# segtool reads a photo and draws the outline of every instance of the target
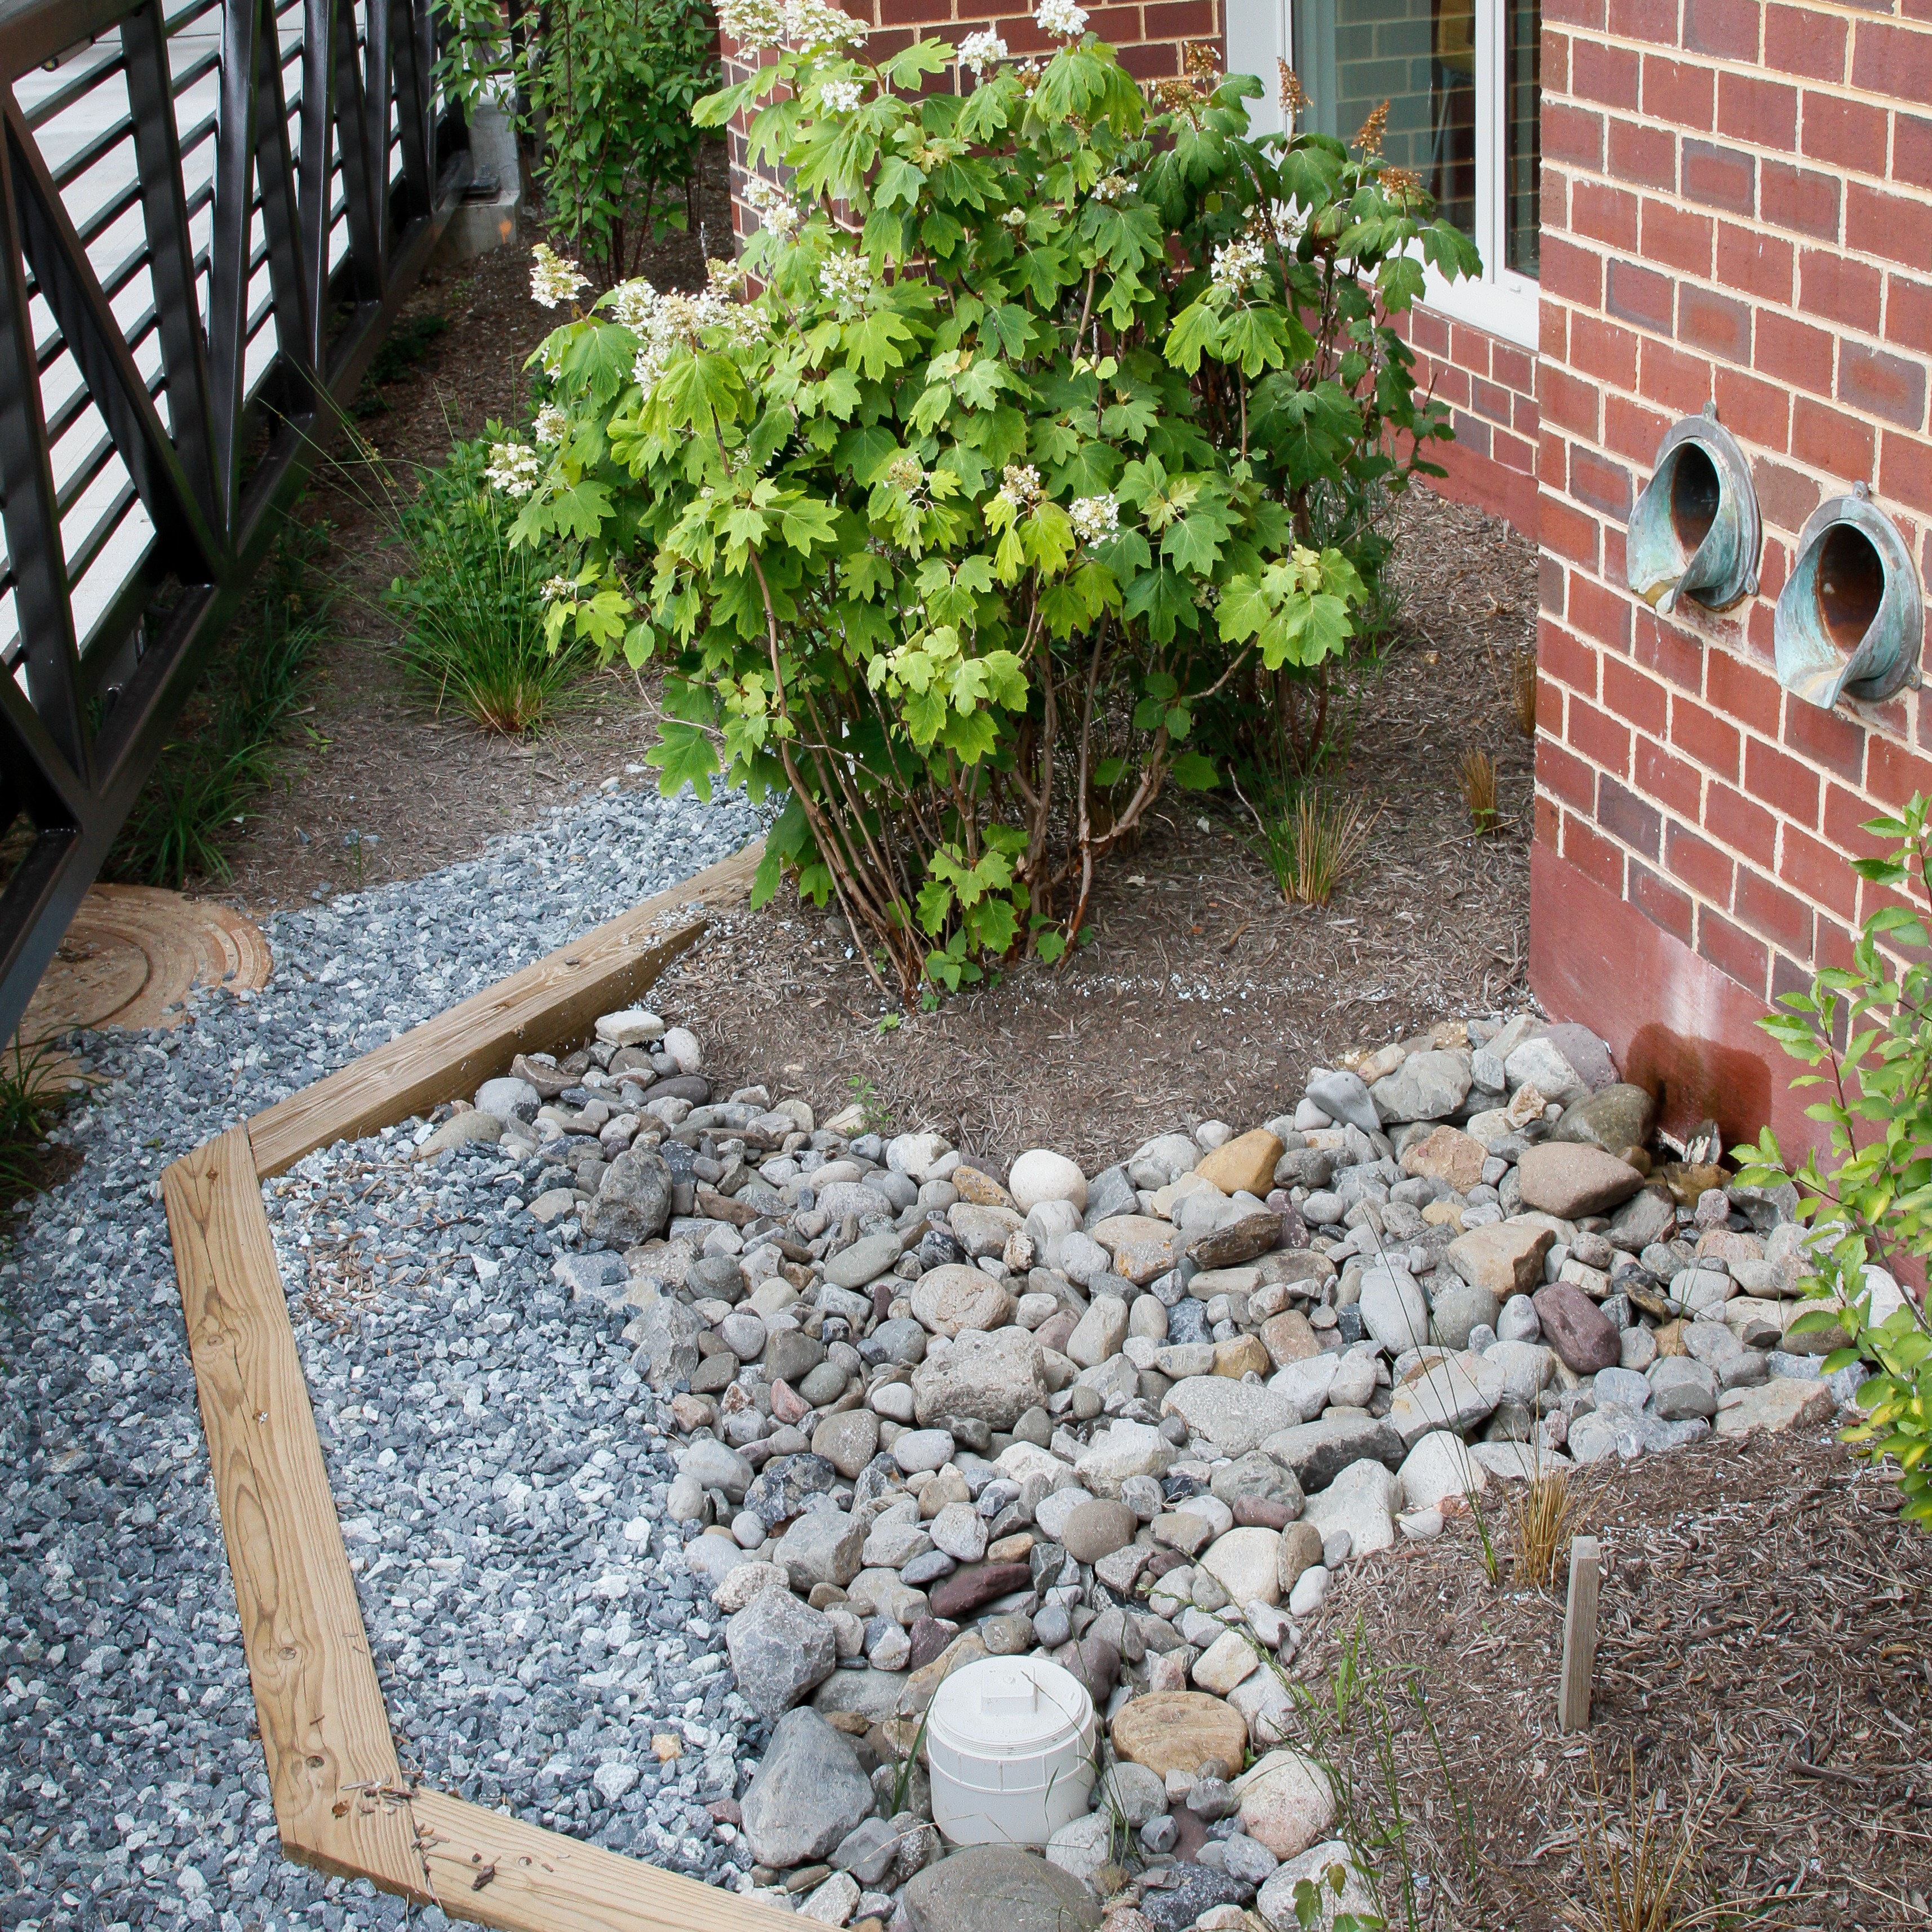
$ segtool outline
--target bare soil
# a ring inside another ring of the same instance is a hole
[[[314,662],[312,693],[272,794],[260,800],[227,853],[233,873],[220,896],[258,914],[310,896],[420,875],[473,854],[492,837],[530,822],[544,807],[635,766],[655,736],[650,692],[622,668],[589,677],[553,728],[529,742],[487,734],[454,710],[436,716],[403,681],[392,653],[395,628],[380,602],[382,590],[403,567],[380,491],[365,464],[342,448],[308,494],[298,514],[332,526],[328,568],[340,584],[337,631]],[[561,317],[530,299],[529,243],[542,236],[526,220],[524,242],[452,267],[431,268],[408,303],[398,328],[432,316],[446,323],[414,366],[376,391],[384,406],[355,421],[357,432],[404,488],[417,468],[440,461],[454,440],[478,435],[491,420],[516,424],[527,407],[526,359]],[[712,145],[698,199],[700,225],[670,236],[645,256],[640,272],[663,286],[702,286],[705,245],[726,252],[731,230],[723,148]]]
[[[1564,1596],[1516,1586],[1510,1507],[1492,1485],[1486,1526],[1504,1556],[1500,1584],[1490,1582],[1472,1520],[1455,1522],[1436,1544],[1401,1547],[1345,1570],[1289,1674],[1333,1709],[1334,1677],[1350,1652],[1381,1673],[1392,1724],[1359,1714],[1351,1744],[1323,1754],[1348,1770],[1360,1817],[1389,1815],[1375,1760],[1377,1736],[1391,1740],[1416,1864],[1435,1876],[1436,1926],[1594,1928],[1586,1849],[1605,1850],[1600,1825],[1630,1839],[1633,1779],[1640,1816],[1654,1805],[1666,1864],[1689,1822],[1708,1886],[1692,1886],[1656,1932],[1687,1925],[1695,1907],[1719,1902],[1732,1915],[1696,1923],[1828,1928],[1922,1928],[1932,1922],[1932,1540],[1899,1520],[1896,1486],[1838,1445],[1758,1435],[1575,1474],[1574,1530],[1600,1537],[1605,1561],[1591,1730],[1564,1736],[1556,1724]],[[1410,1684],[1421,1686],[1442,1748],[1432,1745]]]

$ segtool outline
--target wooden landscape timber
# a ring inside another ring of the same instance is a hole
[[[164,1171],[163,1186],[200,1406],[280,1841],[290,1858],[335,1875],[361,1878],[453,1917],[516,1932],[782,1932],[794,1916],[443,1794],[406,1784],[363,1622],[273,1247],[260,1184],[316,1148],[407,1118],[506,1070],[515,1052],[574,1044],[600,1013],[635,1000],[704,928],[681,915],[694,902],[723,907],[747,891],[762,849],[755,844],[194,1150]]]

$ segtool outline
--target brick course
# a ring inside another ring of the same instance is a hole
[[[1771,602],[1788,574],[1799,524],[1820,501],[1866,480],[1916,555],[1932,556],[1932,442],[1927,434],[1932,337],[1932,7],[1898,20],[1848,6],[1737,0],[1573,0],[1546,8],[1544,125],[1565,130],[1560,153],[1546,139],[1543,299],[1540,514],[1545,545],[1537,824],[1540,890],[1553,904],[1560,862],[1677,944],[1684,982],[1714,971],[1761,1001],[1846,953],[1850,928],[1880,902],[1847,862],[1874,847],[1858,824],[1932,783],[1932,718],[1912,691],[1885,705],[1818,711],[1780,689],[1771,664]],[[1658,428],[1712,400],[1750,460],[1766,524],[1760,596],[1723,614],[1690,606],[1664,620],[1638,605],[1620,578],[1628,499],[1647,478]],[[1604,998],[1626,1002],[1631,1028],[1686,997],[1684,986],[1637,989],[1605,980]],[[1542,941],[1545,979],[1576,986],[1573,962],[1555,970],[1560,934]],[[1606,83],[1635,60],[1642,78],[1635,96]],[[1580,116],[1600,128],[1600,145],[1576,138]]]

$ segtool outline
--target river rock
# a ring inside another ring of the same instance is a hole
[[[1547,1227],[1511,1220],[1472,1228],[1449,1243],[1444,1257],[1450,1268],[1466,1282],[1505,1301],[1514,1294],[1532,1293],[1543,1280],[1544,1257],[1556,1239],[1553,1232]]]
[[[1444,1126],[1436,1127],[1420,1140],[1412,1142],[1403,1151],[1401,1162],[1403,1172],[1412,1176],[1426,1176],[1442,1180],[1457,1193],[1466,1194],[1480,1183],[1489,1152],[1481,1144],[1456,1127]]]
[[[1581,1288],[1570,1282],[1558,1282],[1538,1289],[1532,1298],[1544,1340],[1573,1372],[1582,1376],[1619,1364],[1621,1352],[1617,1328]]]
[[[1144,1286],[1172,1270],[1178,1256],[1179,1233],[1171,1223],[1148,1215],[1130,1214],[1102,1220],[1088,1231],[1092,1239],[1110,1255],[1116,1271],[1137,1286]]]
[[[1644,1176],[1618,1158],[1596,1147],[1579,1142],[1545,1142],[1525,1149],[1518,1163],[1518,1179],[1524,1205],[1567,1220],[1604,1214],[1624,1202],[1644,1186]]]
[[[657,1154],[648,1149],[633,1149],[620,1153],[604,1172],[596,1198],[585,1207],[580,1217],[585,1235],[614,1249],[646,1243],[664,1232],[671,1213],[673,1179],[669,1169]]]
[[[1502,1369],[1481,1355],[1465,1352],[1446,1356],[1395,1388],[1388,1420],[1406,1445],[1410,1447],[1430,1431],[1445,1429],[1464,1432],[1485,1419],[1495,1410],[1504,1393],[1504,1379]]]
[[[835,1286],[850,1290],[859,1289],[890,1270],[900,1256],[902,1246],[897,1234],[884,1232],[863,1237],[833,1256],[826,1265],[826,1279]]]
[[[1183,1859],[1166,1868],[1163,1875],[1167,1882],[1161,1888],[1144,1892],[1139,1910],[1156,1932],[1186,1932],[1187,1928],[1208,1923],[1216,1924],[1216,1912],[1235,1913],[1252,1895],[1255,1887],[1223,1868]]]
[[[784,1570],[794,1591],[808,1594],[814,1586],[825,1584],[842,1588],[858,1572],[867,1531],[866,1522],[836,1509],[822,1507],[808,1510],[795,1518],[778,1544],[775,1560]]]
[[[781,1870],[821,1859],[838,1846],[874,1809],[873,1790],[847,1738],[815,1710],[807,1708],[788,1711],[778,1720],[764,1756],[741,1802],[742,1828],[754,1858]]]
[[[1366,1134],[1379,1131],[1382,1122],[1366,1085],[1355,1072],[1347,1071],[1321,1071],[1308,1082],[1306,1096],[1333,1120],[1354,1126]]]
[[[1096,1496],[1118,1496],[1123,1484],[1136,1476],[1159,1478],[1165,1475],[1174,1459],[1175,1450],[1155,1426],[1122,1419],[1115,1421],[1106,1432],[1095,1436],[1074,1465],[1082,1484]]]
[[[1181,1417],[1191,1435],[1205,1438],[1230,1456],[1240,1456],[1258,1445],[1264,1438],[1300,1422],[1300,1411],[1285,1396],[1268,1388],[1256,1388],[1214,1374],[1190,1377],[1175,1383],[1161,1400],[1162,1414]]]
[[[1487,1288],[1459,1281],[1448,1287],[1438,1289],[1431,1308],[1431,1340],[1439,1346],[1460,1351],[1468,1346],[1472,1330],[1480,1326],[1494,1331],[1501,1313],[1501,1300]]]
[[[1220,1775],[1244,1762],[1247,1744],[1246,1727],[1241,1718],[1218,1699],[1196,1691],[1155,1692],[1133,1700],[1122,1706],[1112,1719],[1109,1733],[1118,1757],[1142,1765],[1162,1778],[1176,1771],[1194,1778],[1211,1765]]]
[[[1352,1863],[1352,1855],[1344,1841],[1335,1838],[1310,1847],[1298,1857],[1282,1862],[1262,1886],[1255,1908],[1270,1932],[1301,1932],[1296,1900],[1297,1889],[1304,1881],[1314,1884],[1321,1903],[1309,1932],[1331,1932],[1338,1920],[1346,1918],[1354,1923],[1371,1922],[1378,1915],[1376,1897]],[[1331,1874],[1339,1869],[1344,1875],[1339,1892],[1331,1882]]]
[[[783,1588],[766,1590],[726,1624],[725,1642],[740,1692],[760,1716],[770,1720],[788,1711],[837,1667],[838,1655],[835,1631],[828,1619]]]
[[[967,1846],[928,1866],[908,1882],[902,1897],[911,1932],[1095,1932],[1102,1918],[1091,1889],[1081,1880],[1040,1857],[1009,1846],[982,1844]]]
[[[1267,1128],[1258,1128],[1236,1136],[1203,1156],[1193,1171],[1228,1196],[1242,1192],[1258,1197],[1265,1196],[1274,1184],[1274,1169],[1284,1150],[1282,1142]]]
[[[817,1425],[812,1439],[812,1452],[828,1460],[841,1475],[848,1480],[856,1479],[878,1451],[880,1422],[877,1413],[866,1408],[853,1408],[826,1417]]]
[[[1614,1082],[1569,1106],[1549,1135],[1550,1142],[1590,1144],[1614,1155],[1647,1145],[1655,1124],[1656,1103],[1648,1090],[1628,1082]]]
[[[1096,1367],[1118,1352],[1126,1334],[1130,1316],[1126,1302],[1112,1295],[1096,1294],[1076,1326],[1062,1352],[1082,1368]]]
[[[1327,1414],[1281,1431],[1263,1440],[1262,1450],[1293,1472],[1306,1496],[1327,1489],[1346,1468],[1364,1460],[1375,1460],[1392,1471],[1399,1467],[1406,1452],[1400,1438],[1388,1421],[1363,1414]]]
[[[1424,1294],[1406,1268],[1378,1262],[1364,1270],[1359,1305],[1364,1328],[1387,1352],[1396,1355],[1420,1346],[1428,1339],[1429,1312]]]
[[[912,1383],[916,1418],[923,1427],[949,1416],[981,1420],[995,1430],[1008,1431],[1028,1408],[1045,1406],[1048,1395],[1044,1351],[1035,1335],[1018,1328],[1004,1328],[989,1332],[965,1330],[940,1358],[928,1360],[914,1371]]]
[[[1398,1069],[1372,1084],[1370,1094],[1380,1121],[1385,1124],[1444,1119],[1462,1106],[1472,1084],[1471,1065],[1467,1054],[1449,1050],[1426,1050],[1408,1054]]]
[[[976,1267],[955,1264],[934,1268],[922,1276],[913,1288],[910,1299],[913,1316],[929,1331],[952,1338],[968,1332],[998,1330],[1010,1322],[1014,1308],[1013,1298],[1001,1282]]]
[[[1133,1541],[1138,1520],[1132,1509],[1120,1501],[1091,1496],[1076,1504],[1060,1526],[1058,1540],[1074,1561],[1090,1565]]]
[[[1278,1600],[1280,1534],[1274,1529],[1257,1526],[1233,1528],[1216,1538],[1198,1558],[1199,1568],[1216,1580],[1233,1604],[1243,1606],[1256,1600],[1270,1605]]]
[[[1719,1436],[1736,1436],[1761,1430],[1776,1432],[1818,1428],[1829,1422],[1837,1410],[1837,1401],[1826,1382],[1774,1376],[1757,1387],[1729,1389],[1720,1396],[1714,1425]]]
[[[1461,1437],[1445,1430],[1430,1432],[1417,1439],[1398,1473],[1403,1508],[1409,1510],[1433,1509],[1445,1498],[1485,1490],[1488,1480],[1487,1472],[1474,1459]]]
[[[1389,1546],[1395,1541],[1394,1514],[1399,1497],[1397,1477],[1383,1462],[1364,1459],[1346,1467],[1326,1489],[1308,1498],[1303,1519],[1326,1540],[1340,1530],[1348,1533],[1352,1554],[1360,1556]]]
[[[1234,1782],[1241,1830],[1281,1859],[1292,1858],[1324,1837],[1332,1825],[1336,1814],[1334,1797],[1328,1778],[1315,1761],[1298,1750],[1283,1748],[1270,1751]]]
[[[1088,1197],[1088,1181],[1078,1166],[1067,1157],[1051,1150],[1036,1149],[1022,1154],[1014,1162],[1008,1176],[1007,1189],[1017,1209],[1023,1215],[1044,1201],[1066,1201],[1078,1209],[1084,1209]]]

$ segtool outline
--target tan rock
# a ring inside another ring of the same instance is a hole
[[[1526,1149],[1519,1161],[1518,1174],[1524,1205],[1570,1219],[1606,1212],[1624,1202],[1642,1186],[1645,1176],[1615,1156],[1583,1144],[1546,1142]]]
[[[915,1717],[926,1711],[939,1685],[954,1670],[990,1654],[978,1630],[968,1630],[957,1637],[932,1661],[908,1677],[901,1693],[898,1706],[900,1715]]]
[[[947,1178],[958,1192],[962,1200],[978,1206],[999,1208],[1016,1211],[1016,1203],[1003,1186],[994,1178],[974,1168],[962,1165],[956,1168]]]
[[[1144,1765],[1164,1778],[1171,1770],[1197,1777],[1209,1763],[1219,1766],[1222,1774],[1239,1768],[1246,1756],[1247,1732],[1244,1720],[1220,1700],[1199,1692],[1167,1690],[1135,1699],[1122,1706],[1112,1720],[1110,1735],[1118,1756]]]
[[[1838,1406],[1830,1389],[1821,1381],[1778,1377],[1756,1387],[1728,1390],[1720,1397],[1714,1427],[1719,1436],[1737,1436],[1760,1430],[1777,1432],[1820,1427],[1832,1420]]]
[[[1148,1216],[1129,1215],[1109,1217],[1100,1222],[1090,1231],[1092,1238],[1113,1258],[1116,1271],[1138,1286],[1144,1284],[1173,1268],[1178,1257],[1180,1236],[1172,1224]]]
[[[1464,1193],[1480,1184],[1487,1152],[1482,1144],[1456,1127],[1446,1125],[1437,1127],[1422,1140],[1411,1144],[1403,1152],[1401,1164],[1405,1172],[1412,1176],[1425,1175],[1444,1181],[1458,1192]]]
[[[1299,1310],[1288,1310],[1270,1317],[1262,1324],[1258,1336],[1276,1369],[1285,1368],[1292,1362],[1309,1359],[1320,1352],[1318,1340],[1306,1316]]]
[[[1516,1293],[1530,1293],[1542,1282],[1544,1258],[1556,1238],[1549,1229],[1510,1220],[1468,1230],[1449,1244],[1444,1258],[1463,1280],[1486,1290],[1502,1300]]]
[[[1243,1334],[1215,1345],[1214,1373],[1238,1381],[1250,1371],[1265,1376],[1274,1366],[1268,1350],[1258,1335]]]
[[[1216,1580],[1237,1606],[1258,1600],[1270,1604],[1279,1600],[1280,1532],[1262,1526],[1240,1526],[1220,1535],[1199,1558],[1199,1567]]]
[[[1258,1128],[1235,1137],[1207,1154],[1198,1164],[1195,1172],[1228,1196],[1242,1191],[1264,1197],[1271,1188],[1275,1167],[1285,1150],[1280,1140],[1265,1128]]]
[[[1282,1859],[1292,1858],[1324,1837],[1332,1825],[1336,1811],[1333,1793],[1326,1776],[1314,1761],[1298,1751],[1283,1748],[1269,1752],[1234,1783],[1242,1829]]]
[[[1304,1572],[1322,1562],[1323,1539],[1321,1532],[1310,1522],[1299,1521],[1288,1524],[1281,1534],[1277,1563],[1278,1600],[1286,1599]]]
[[[1196,1686],[1215,1696],[1225,1697],[1258,1668],[1259,1660],[1252,1642],[1238,1629],[1229,1628],[1195,1661],[1192,1674]]]
[[[1372,1086],[1378,1081],[1398,1070],[1408,1055],[1406,1048],[1401,1043],[1391,1043],[1369,1054],[1360,1060],[1354,1070],[1365,1084]]]

